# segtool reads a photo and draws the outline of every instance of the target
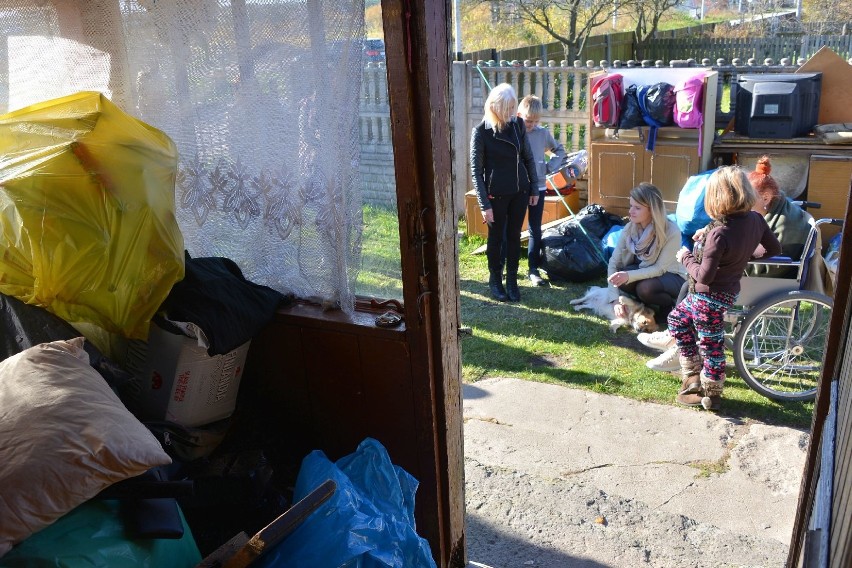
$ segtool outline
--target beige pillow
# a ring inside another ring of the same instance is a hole
[[[170,463],[170,459],[153,435],[127,410],[100,375],[90,367],[82,338],[38,345],[0,362],[0,556],[31,534],[43,528],[113,483],[140,474],[153,467]]]

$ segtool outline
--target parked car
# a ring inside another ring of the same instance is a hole
[[[383,38],[369,38],[364,40],[364,56],[367,61],[380,62],[385,61],[385,46]]]

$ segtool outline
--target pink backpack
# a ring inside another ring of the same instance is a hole
[[[613,73],[600,77],[593,83],[591,92],[592,102],[592,118],[596,127],[617,127],[619,122],[621,106],[623,97],[623,78],[621,74]]]
[[[682,128],[699,128],[703,123],[702,109],[703,103],[703,97],[704,73],[687,78],[675,85],[675,100],[674,119],[676,124]]]
[[[676,84],[674,89],[675,95],[674,118],[675,124],[682,128],[697,128],[699,132],[699,143],[698,156],[702,156],[704,118],[702,112],[703,102],[704,72],[690,77]]]

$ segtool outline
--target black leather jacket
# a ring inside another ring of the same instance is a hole
[[[538,196],[538,182],[534,160],[528,141],[524,121],[518,116],[500,132],[495,133],[491,125],[484,120],[472,130],[470,154],[471,172],[479,206],[484,211],[491,208],[490,198],[498,196],[513,195],[519,192]]]

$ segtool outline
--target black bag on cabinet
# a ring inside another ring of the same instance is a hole
[[[637,85],[630,85],[625,91],[622,104],[621,117],[618,126],[619,130],[640,127],[646,125],[639,103],[637,95]]]

